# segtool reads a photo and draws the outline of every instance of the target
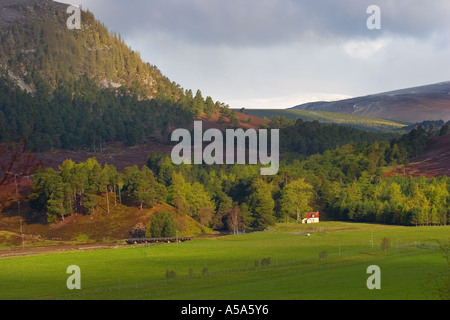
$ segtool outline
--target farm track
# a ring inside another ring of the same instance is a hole
[[[165,243],[166,242],[153,243],[131,244],[127,244],[125,239],[121,242],[124,244],[118,244],[119,241],[114,243],[104,244],[67,244],[44,246],[26,247],[24,248],[20,247],[16,247],[8,249],[0,249],[0,259],[3,258],[25,256],[37,255],[44,254],[54,254],[67,252],[72,251],[88,251],[92,250],[113,249],[123,248],[130,247],[147,246],[151,246]],[[218,234],[204,235],[189,237],[193,239],[210,238],[214,238],[229,235],[224,233]]]
[[[77,244],[65,244],[63,245],[57,245],[37,247],[32,247],[5,249],[0,250],[0,258],[36,255],[52,253],[59,253],[72,251],[79,250],[94,250],[109,249],[125,247],[130,246],[128,245],[107,244],[99,245],[91,244],[87,245]]]

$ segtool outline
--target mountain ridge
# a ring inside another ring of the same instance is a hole
[[[412,123],[416,123],[431,120],[437,120],[450,121],[450,81],[439,82],[439,83],[396,90],[331,102],[327,102],[321,101],[302,104],[289,109],[320,111],[324,111],[367,116],[394,120]]]

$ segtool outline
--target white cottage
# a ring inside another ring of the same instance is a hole
[[[307,212],[306,214],[305,212],[305,217],[302,221],[303,224],[318,223],[319,223],[319,212]]]

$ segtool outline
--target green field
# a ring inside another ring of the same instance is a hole
[[[349,126],[364,130],[373,131],[381,131],[381,132],[398,130],[410,124],[402,122],[393,120],[370,117],[358,115],[344,114],[332,112],[303,110],[287,109],[246,109],[245,112],[251,115],[263,118],[265,117],[269,119],[274,116],[283,116],[288,119],[302,119],[305,121],[317,121],[323,123],[332,123]]]
[[[439,281],[439,274],[448,268],[447,262],[439,250],[437,241],[449,243],[449,227],[404,227],[336,222],[323,222],[313,226],[294,224],[279,224],[268,231],[250,234],[198,239],[182,243],[163,244],[152,246],[134,246],[111,249],[57,253],[0,259],[0,299],[111,299],[200,300],[204,299],[253,300],[362,299],[439,299],[432,292],[434,280]],[[366,271],[369,265],[378,265],[381,269],[381,290],[369,290],[365,284],[369,275]],[[65,286],[69,275],[66,271],[69,265],[78,265],[81,270],[81,290],[70,290]],[[387,236],[391,244],[386,253],[380,249],[380,243]],[[269,266],[255,266],[255,261],[271,257]],[[167,279],[165,275],[167,270],[173,270],[177,276]],[[319,253],[326,251],[326,256],[319,260]],[[202,274],[206,266],[208,273]]]

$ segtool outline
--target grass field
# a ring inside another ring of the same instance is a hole
[[[249,109],[244,112],[262,118],[270,118],[274,116],[283,116],[288,119],[302,119],[305,121],[318,121],[324,123],[332,123],[349,126],[364,130],[373,131],[392,131],[400,129],[408,125],[407,123],[386,119],[377,118],[358,115],[344,114],[332,112],[303,110],[287,109]]]
[[[336,222],[323,222],[313,226],[293,224],[279,224],[268,231],[256,233],[213,238],[195,239],[189,242],[88,251],[77,251],[0,259],[0,299],[137,299],[176,300],[181,299],[198,300],[207,299],[253,300],[364,299],[437,299],[430,290],[430,276],[437,275],[449,266],[438,249],[438,241],[448,243],[450,227],[404,227]],[[381,269],[381,290],[369,290],[365,284],[369,275],[366,271],[369,265],[378,265]],[[81,290],[69,290],[65,284],[69,275],[66,271],[69,265],[78,265],[81,270]],[[380,249],[381,239],[389,237],[391,246],[386,252]],[[255,266],[255,261],[271,257],[269,266]],[[177,276],[167,279],[165,275],[167,270],[173,270]],[[325,251],[327,256],[319,260],[319,254]],[[202,273],[206,266],[208,273]]]

